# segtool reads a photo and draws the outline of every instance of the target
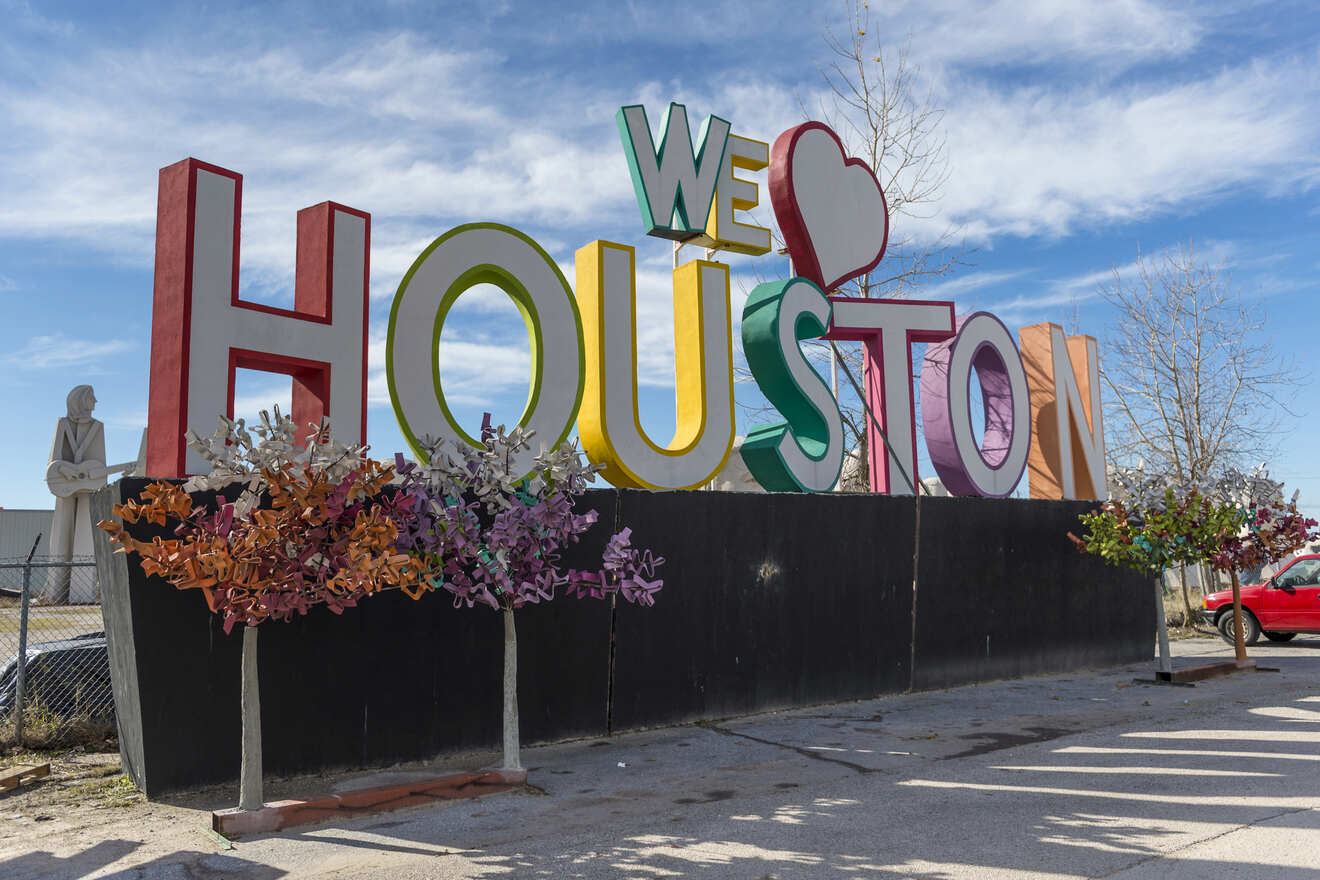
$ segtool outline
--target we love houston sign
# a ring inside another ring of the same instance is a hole
[[[846,452],[839,402],[800,348],[811,338],[860,342],[864,349],[870,488],[876,493],[911,494],[917,483],[916,410],[911,381],[913,343],[928,343],[920,376],[921,413],[929,460],[953,495],[1007,496],[1028,470],[1032,498],[1094,498],[1105,496],[1105,452],[1095,340],[1045,323],[1019,329],[1018,339],[990,312],[957,315],[952,301],[847,298],[831,292],[882,262],[890,219],[881,185],[865,162],[847,155],[837,135],[820,121],[796,125],[770,144],[734,134],[728,121],[711,115],[693,140],[684,105],[670,104],[655,137],[643,106],[623,106],[615,116],[646,235],[757,257],[771,251],[771,233],[746,215],[761,202],[761,184],[748,175],[768,169],[765,185],[796,276],[755,286],[744,304],[740,332],[749,371],[782,420],[750,427],[738,454],[766,490],[821,492],[836,487]],[[504,224],[478,221],[449,229],[421,253],[401,280],[391,306],[385,358],[389,393],[403,434],[418,456],[424,435],[476,444],[449,410],[437,349],[447,314],[459,296],[477,284],[494,284],[510,297],[526,321],[531,353],[530,394],[518,424],[537,432],[530,456],[577,431],[586,454],[615,486],[661,489],[699,488],[726,466],[735,442],[729,267],[715,259],[694,259],[673,269],[676,429],[664,446],[648,435],[638,419],[635,251],[627,244],[596,240],[576,251],[574,285],[535,239]],[[185,444],[186,429],[213,424],[217,413],[232,415],[238,368],[285,374],[292,378],[292,415],[301,425],[331,417],[338,436],[366,438],[370,215],[328,201],[298,212],[294,308],[277,308],[240,299],[238,281],[242,175],[189,157],[160,171],[153,309],[147,467],[153,477],[180,477],[206,466]],[[984,426],[978,443],[972,413],[971,381],[980,383]]]

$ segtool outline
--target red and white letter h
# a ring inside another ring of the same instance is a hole
[[[344,440],[365,442],[370,215],[329,201],[298,212],[294,310],[282,309],[240,300],[238,292],[239,236],[242,179],[240,174],[189,158],[161,170],[159,183],[146,472],[153,477],[179,477],[208,469],[199,454],[186,448],[185,435],[188,427],[209,435],[220,413],[233,417],[235,371],[240,368],[287,374],[293,379],[292,416],[300,428],[332,416],[334,433]]]

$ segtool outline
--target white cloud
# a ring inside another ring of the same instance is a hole
[[[918,94],[932,88],[934,106],[941,109],[949,167],[941,198],[918,216],[897,216],[890,238],[932,244],[953,229],[970,242],[988,246],[998,237],[1065,236],[1085,227],[1115,225],[1198,208],[1209,200],[1245,190],[1272,197],[1311,187],[1320,177],[1320,86],[1310,74],[1314,58],[1264,57],[1209,72],[1190,67],[1180,74],[1125,78],[1120,86],[1098,58],[1112,59],[1121,44],[1130,63],[1182,55],[1194,48],[1203,30],[1183,16],[1146,3],[1064,4],[1060,15],[1053,4],[1027,5],[1024,23],[1002,4],[957,26],[967,30],[967,45],[925,50],[914,35],[913,61],[933,68],[916,75],[911,87]],[[712,107],[731,119],[738,133],[769,140],[801,119],[799,102],[813,109],[825,96],[814,81],[797,91],[771,83],[746,84],[734,81],[674,93],[671,84],[654,82],[640,91],[648,107],[672,98],[696,107]],[[1000,77],[969,65],[981,57],[1051,66],[1028,76]],[[764,187],[759,222],[774,220]],[[999,19],[995,26],[975,24],[985,15]],[[1015,55],[1019,42],[1038,51]],[[951,12],[941,20],[961,21]]]
[[[935,300],[955,300],[986,288],[995,287],[1031,274],[1029,269],[1019,270],[985,271],[972,272],[949,280],[936,282],[925,286],[921,289],[921,298]]]
[[[8,196],[0,206],[0,236],[70,238],[142,265],[150,261],[155,217],[156,168],[192,154],[245,174],[242,243],[244,284],[286,298],[293,269],[295,210],[328,198],[372,212],[375,293],[386,294],[429,240],[458,222],[480,219],[559,226],[601,223],[631,207],[631,187],[610,115],[595,120],[590,136],[552,109],[522,108],[507,76],[496,81],[497,56],[489,52],[445,51],[404,35],[366,41],[329,65],[317,66],[293,50],[223,54],[164,49],[98,51],[49,72],[38,87],[0,86],[0,114],[12,136],[0,181]]]
[[[773,72],[593,83],[520,69],[507,52],[476,40],[457,48],[415,34],[358,36],[329,58],[311,44],[281,41],[280,48],[213,48],[205,44],[97,49],[45,71],[36,84],[0,85],[0,118],[12,134],[0,176],[0,237],[70,239],[141,267],[150,265],[155,217],[155,168],[190,154],[245,173],[241,276],[245,295],[287,304],[291,299],[296,209],[329,198],[372,212],[372,297],[387,299],[412,261],[434,237],[456,223],[489,218],[530,227],[558,261],[571,267],[572,250],[594,237],[614,237],[640,245],[635,204],[611,115],[620,102],[641,99],[656,113],[670,99],[687,102],[694,125],[712,111],[731,119],[738,134],[771,140],[822,97],[818,79],[778,83]],[[930,217],[899,217],[894,235],[933,242],[955,222],[971,240],[989,244],[998,236],[1061,236],[1087,225],[1119,223],[1185,208],[1238,187],[1276,192],[1320,180],[1318,90],[1307,59],[1262,59],[1204,76],[1112,79],[1113,67],[1185,56],[1201,44],[1207,26],[1188,13],[1137,0],[1103,4],[1082,2],[990,3],[973,9],[945,0],[887,6],[876,12],[886,44],[910,30],[913,60],[928,70],[914,85],[935,87],[952,163],[943,198]],[[645,290],[642,382],[673,382],[669,276],[644,263],[638,292]],[[1036,72],[1010,79],[994,75],[996,66],[1025,66]],[[758,221],[772,223],[768,193],[762,188]],[[949,281],[951,293],[992,281]],[[752,21],[752,27],[773,30],[774,15]],[[627,15],[649,22],[653,13],[633,8]],[[673,37],[698,26],[675,21]],[[718,14],[739,21],[746,9]]]
[[[100,416],[106,425],[110,427],[141,431],[146,428],[148,421],[148,411],[143,409],[113,411]]]
[[[1184,208],[1236,188],[1250,188],[1271,196],[1304,185],[1320,166],[1320,119],[1314,111],[1320,91],[1302,60],[1255,63],[1172,85],[1147,84],[1119,90],[1092,88],[1067,91],[1038,86],[1003,91],[983,81],[966,81],[950,91],[946,122],[951,168],[941,207],[945,216],[963,223],[969,235],[984,240],[1000,234],[1023,236],[1066,234],[1079,225],[1124,222]]]
[[[53,369],[85,368],[91,371],[99,372],[104,370],[114,355],[130,350],[135,346],[124,340],[92,340],[71,338],[61,332],[47,335],[40,335],[30,338],[26,344],[4,356],[3,362],[11,368],[26,371]]]
[[[28,0],[4,0],[0,5],[0,14],[4,15],[7,25],[18,31],[24,31],[42,37],[49,37],[59,39],[67,39],[75,35],[75,28],[71,23],[43,16],[34,9]]]
[[[236,377],[234,406],[233,410],[235,419],[245,419],[248,425],[260,424],[259,413],[264,410],[273,412],[273,407],[278,406],[282,414],[289,415],[292,411],[292,378],[280,377],[255,371],[241,370]],[[191,426],[200,432],[207,432],[214,429],[212,425]]]
[[[1021,324],[1043,320],[1058,320],[1061,308],[1081,306],[1100,297],[1103,288],[1111,287],[1117,282],[1128,286],[1139,278],[1136,257],[1129,261],[1100,269],[1037,282],[1031,291],[977,306],[995,314],[1008,324]],[[1230,267],[1236,263],[1240,249],[1233,241],[1213,240],[1196,245],[1195,254],[1197,261],[1213,267]],[[1174,242],[1162,248],[1142,249],[1142,256],[1148,265],[1156,265],[1164,251],[1181,247],[1183,243]]]
[[[525,338],[517,341],[493,341],[489,339],[452,333],[447,329],[440,341],[437,358],[447,402],[460,405],[479,405],[500,396],[514,395],[525,398],[530,379],[531,366],[529,349]],[[389,405],[390,400],[386,375],[385,338],[383,328],[370,339],[368,354],[368,403],[374,406]]]
[[[1204,28],[1192,13],[1145,0],[1110,0],[1101,4],[1087,0],[1000,0],[971,4],[955,0],[910,0],[906,2],[881,4],[875,31],[891,38],[894,33],[911,33],[912,53],[926,64],[1034,66],[1061,60],[1073,64],[1083,60],[1114,66],[1186,53],[1200,41]]]
[[[0,293],[5,293],[12,292],[18,289],[17,283],[11,278],[0,273]]]
[[[578,86],[566,83],[545,107],[527,105],[497,51],[441,49],[409,34],[364,38],[327,63],[296,47],[222,54],[168,49],[98,51],[49,74],[38,89],[0,88],[0,109],[16,134],[1,182],[12,195],[0,209],[0,236],[71,236],[146,262],[154,229],[154,167],[191,154],[246,173],[243,243],[245,284],[287,301],[293,261],[293,212],[329,197],[373,212],[373,295],[386,297],[424,245],[454,222],[491,218],[553,227],[604,228],[635,221],[626,167],[612,127],[609,85],[581,117],[556,112],[580,98]],[[952,171],[937,218],[903,218],[899,233],[932,239],[956,219],[971,236],[1063,234],[1078,223],[1128,219],[1248,182],[1314,173],[1313,116],[1290,90],[1302,69],[1261,63],[1206,79],[1163,87],[1027,86],[1010,89],[986,79],[952,73],[941,86]],[[913,18],[913,56],[937,69],[947,63],[1155,55],[1185,52],[1200,32],[1187,16],[1134,0],[1115,4],[994,4],[976,9],[886,7],[886,15]],[[805,91],[747,77],[693,84],[652,81],[635,90],[650,107],[683,99],[697,118],[712,110],[730,117],[741,134],[768,139],[799,119],[798,94],[811,107],[820,93],[814,80]]]
[[[526,347],[462,341],[441,340],[438,351],[438,362],[447,399],[460,403],[476,405],[508,392],[520,392],[524,397],[529,383],[531,363]]]

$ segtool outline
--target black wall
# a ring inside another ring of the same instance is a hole
[[[1095,503],[971,498],[923,498],[914,689],[931,689],[1082,668],[1123,664],[1150,657],[1154,612],[1151,586],[1136,573],[1109,568],[1094,557],[1080,555],[1065,535],[1080,530],[1077,514],[1094,509]]]
[[[1077,554],[1065,537],[1091,503],[972,499],[923,499],[915,671],[911,669],[913,500],[871,495],[810,495],[596,490],[582,504],[600,511],[599,524],[564,555],[565,566],[586,568],[614,527],[631,526],[635,543],[666,557],[663,588],[653,608],[565,598],[519,611],[519,700],[524,743],[899,692],[1139,660],[1150,656],[1151,594],[1144,580]],[[455,609],[447,592],[416,601],[391,591],[337,616],[322,607],[287,624],[270,622],[259,629],[264,765],[271,775],[388,764],[451,750],[497,746],[500,734],[502,622],[489,608]],[[239,758],[239,629],[226,636],[198,592],[177,590],[99,547],[105,596],[125,766],[149,796],[237,777]],[[147,481],[126,478],[107,490],[102,504],[136,496]]]
[[[807,495],[688,492],[652,493],[629,491],[620,494],[621,523],[631,525],[635,542],[663,554],[665,586],[653,608],[636,608],[620,602],[617,608],[614,725],[624,729],[754,712],[767,709],[859,698],[908,688],[913,501],[866,495]]]

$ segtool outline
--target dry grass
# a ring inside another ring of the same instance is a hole
[[[1176,591],[1164,597],[1164,610],[1170,638],[1175,639],[1193,638],[1218,635],[1216,630],[1204,623],[1199,613],[1200,603],[1200,595],[1194,592],[1191,595],[1193,616],[1189,622],[1186,618],[1186,612],[1181,593]]]
[[[117,731],[113,720],[81,714],[72,716],[60,716],[50,712],[38,702],[27,707],[24,714],[23,749],[39,751],[78,748],[94,751],[118,751]],[[15,724],[11,716],[0,723],[0,757],[17,748]]]
[[[88,774],[91,778],[84,782],[68,785],[62,793],[64,798],[71,801],[103,807],[126,807],[143,800],[143,794],[123,772],[118,764],[96,768]]]
[[[2,796],[8,809],[23,812],[42,812],[49,808],[90,808],[97,809],[126,807],[142,802],[145,797],[123,772],[117,752],[92,751],[80,747],[57,751],[14,749],[0,759],[0,769],[23,764],[51,764],[50,776],[28,782]]]

